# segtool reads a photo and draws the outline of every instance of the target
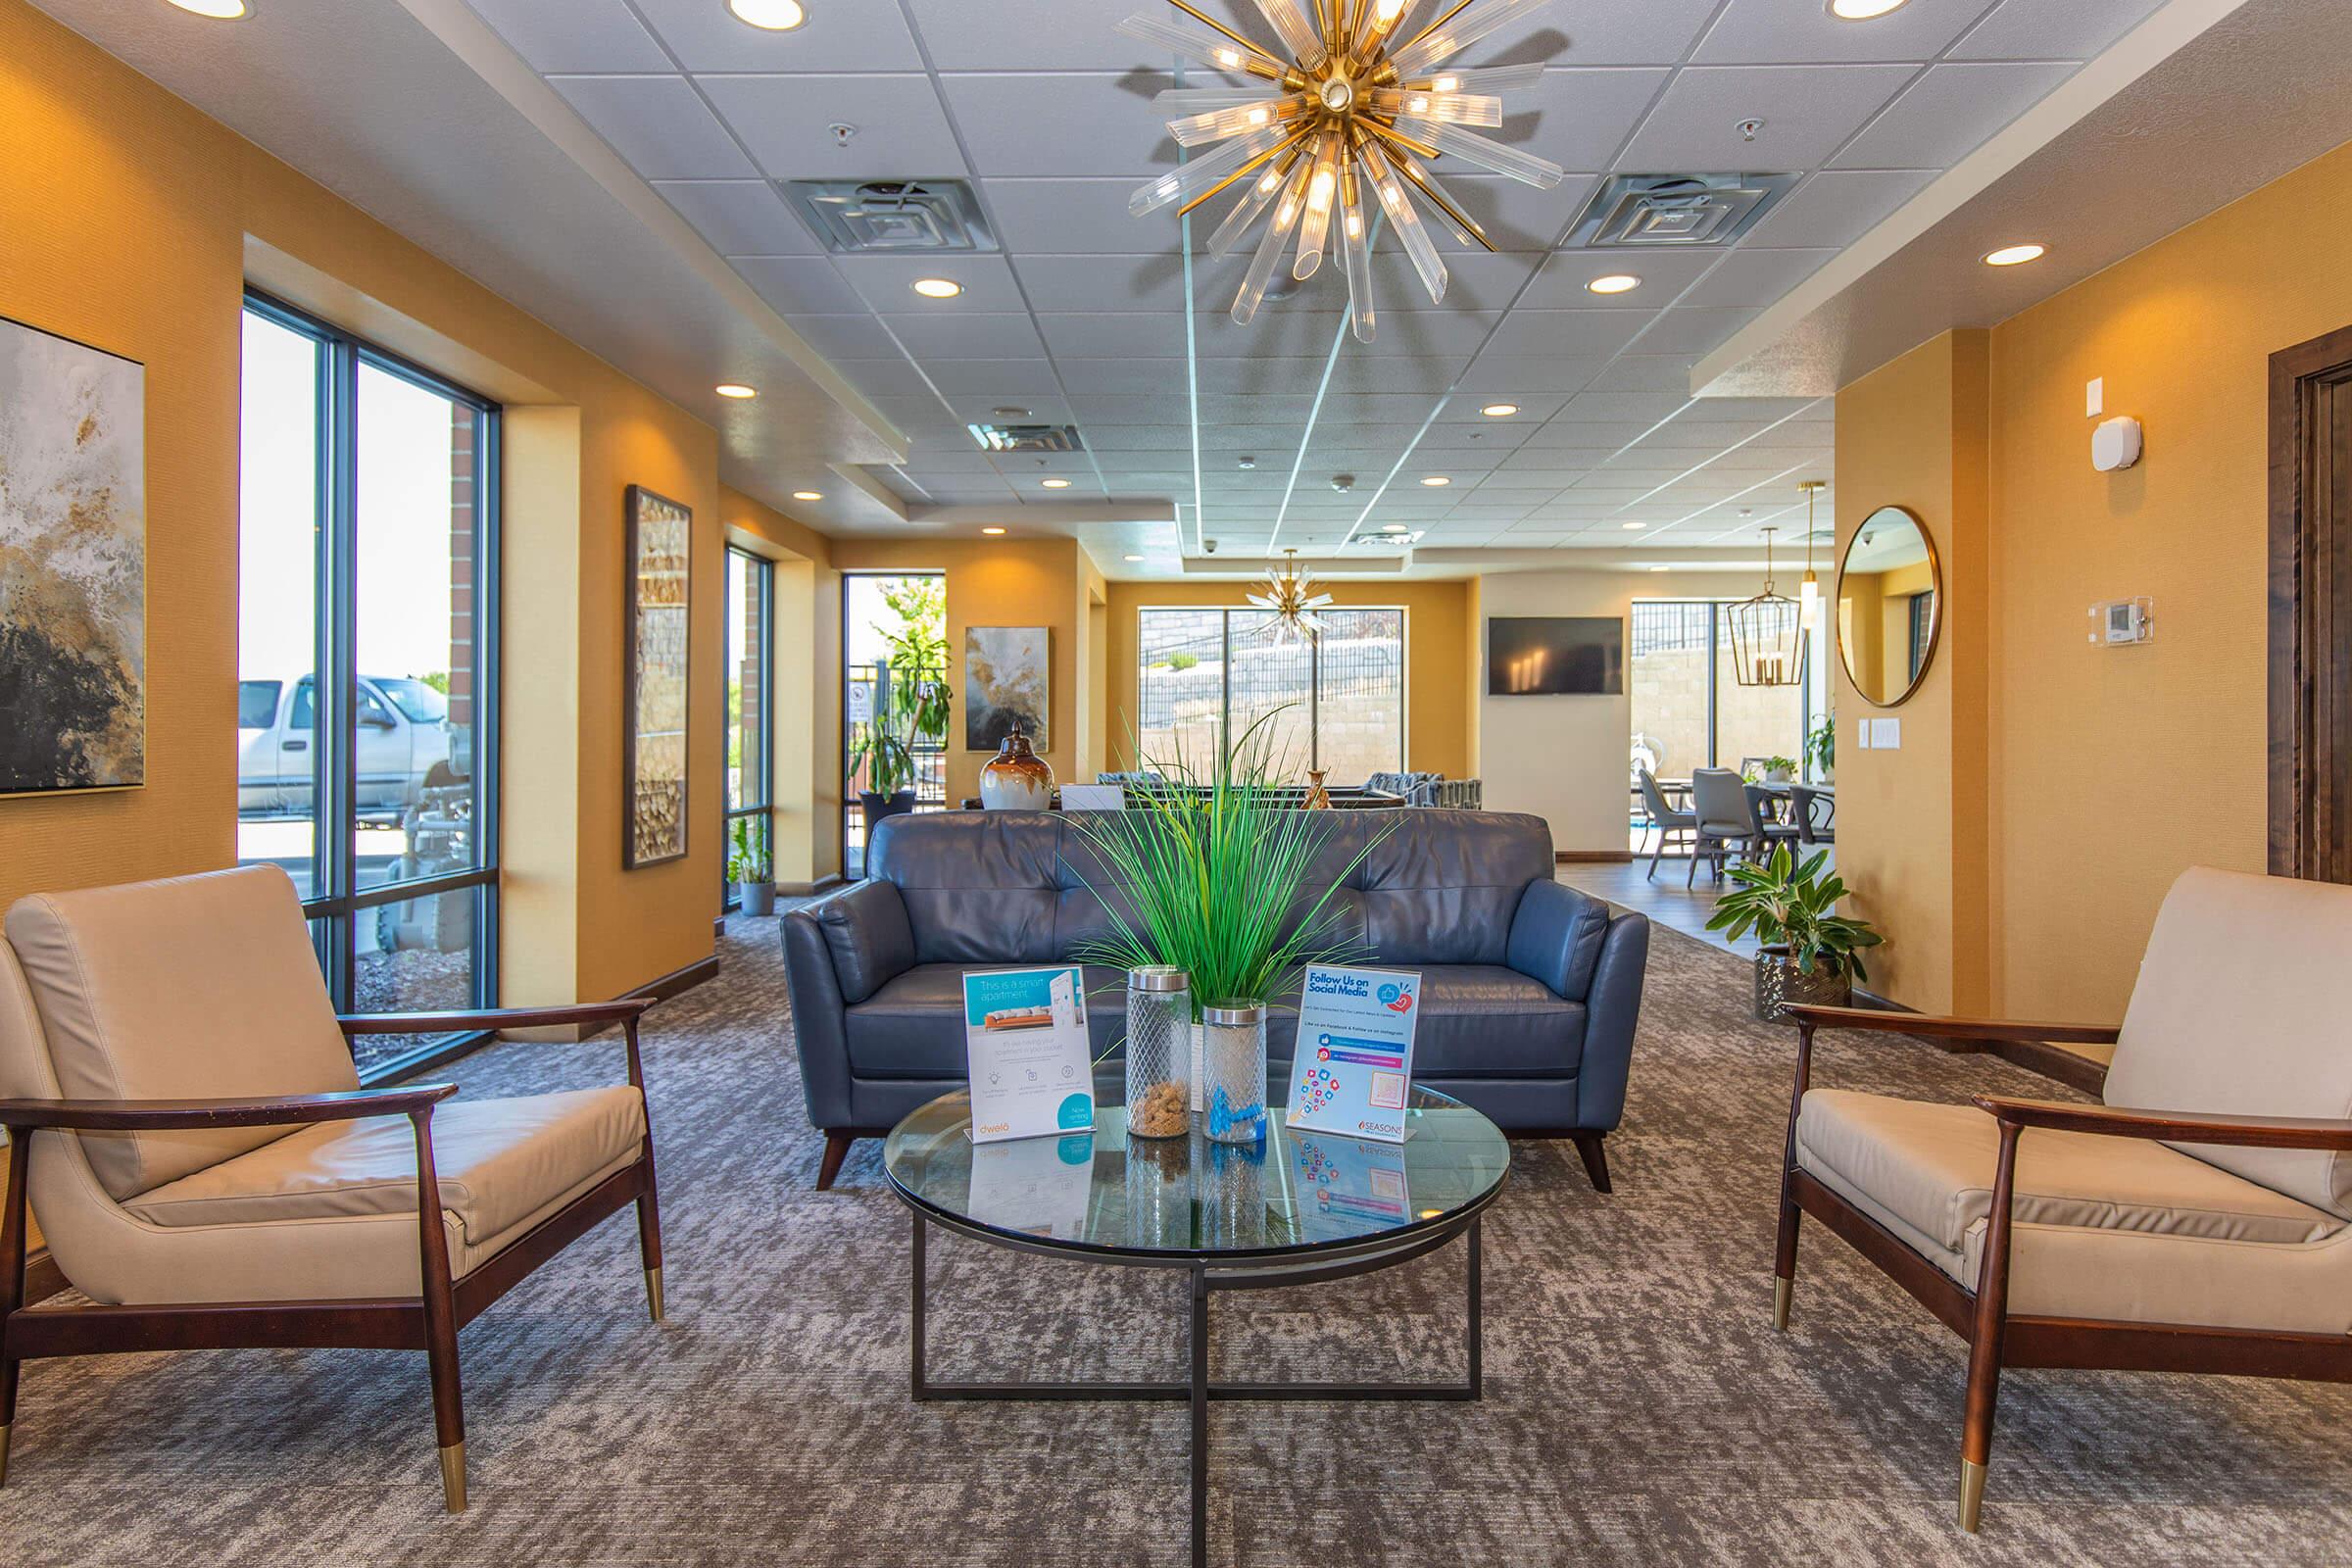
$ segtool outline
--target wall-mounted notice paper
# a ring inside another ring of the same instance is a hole
[[[963,979],[973,1139],[974,1144],[1091,1129],[1095,1112],[1091,1052],[1081,969],[1073,966],[967,974]]]
[[[1400,1143],[1405,1139],[1404,1120],[1418,1012],[1418,973],[1316,965],[1305,972],[1287,1119],[1288,1126]]]

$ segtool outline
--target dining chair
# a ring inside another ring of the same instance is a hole
[[[1696,866],[1702,858],[1711,861],[1713,877],[1721,880],[1725,857],[1735,846],[1742,853],[1751,853],[1761,833],[1740,773],[1728,768],[1700,768],[1691,773],[1693,813],[1696,818],[1691,865],[1687,877],[1687,887],[1694,884]]]
[[[1834,818],[1836,804],[1836,795],[1812,786],[1794,783],[1790,788],[1791,814],[1802,841],[1807,845],[1835,844]]]
[[[1654,773],[1648,767],[1638,769],[1638,783],[1650,824],[1658,829],[1658,840],[1645,880],[1654,880],[1654,873],[1666,848],[1676,834],[1694,836],[1697,825],[1695,811],[1676,808],[1668,801]]]
[[[1801,842],[1801,828],[1792,815],[1787,819],[1780,818],[1777,807],[1781,798],[1769,787],[1753,784],[1742,784],[1748,809],[1757,826],[1757,839],[1753,842],[1760,858],[1777,845],[1786,844],[1793,848]]]

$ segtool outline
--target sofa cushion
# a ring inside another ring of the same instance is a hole
[[[2013,1214],[2019,1224],[2132,1231],[2235,1242],[2300,1244],[2328,1237],[2343,1225],[2335,1216],[2150,1141],[2033,1129],[2020,1137]],[[1997,1123],[1975,1106],[1933,1103],[1834,1090],[1807,1093],[1797,1122],[1799,1167],[1836,1179],[1835,1186],[1956,1276],[1972,1229],[1988,1217],[1998,1155]]]
[[[2352,1116],[2352,1050],[2346,1050],[2345,1020],[2352,1008],[2352,887],[2193,868],[2180,875],[2165,900],[2149,939],[2104,1088],[2105,1102],[2122,1107],[2260,1116],[2336,1118]],[[2337,1214],[2352,1218],[2352,1156],[2330,1152],[2180,1144],[2198,1158]]]
[[[287,873],[272,864],[193,876],[24,898],[8,911],[4,925],[41,1020],[51,1065],[62,1094],[76,1099],[269,1098],[354,1090],[358,1076],[318,969],[298,897]],[[91,1167],[111,1198],[123,1200],[278,1139],[281,1128],[250,1128],[80,1134]]]
[[[922,964],[885,983],[869,1000],[846,1009],[848,1050],[853,1074],[861,1078],[966,1079],[968,1066],[963,1020],[962,980],[966,974],[1004,968],[1003,964]],[[1090,1042],[1097,1058],[1115,1048],[1125,1035],[1124,976],[1117,970],[1086,965],[1084,971]]]
[[[1566,1001],[1537,982],[1507,967],[1481,964],[1429,966],[1422,970],[1421,1016],[1415,1038],[1413,1064],[1416,1077],[1505,1077],[1575,1074],[1579,1064],[1587,1015],[1584,1004]]]
[[[868,876],[897,884],[904,902],[917,964],[1041,965],[1054,961],[1062,824],[1057,814],[1030,812],[956,811],[892,817],[877,826],[867,858]]]
[[[431,1116],[432,1144],[442,1208],[458,1220],[466,1243],[476,1246],[499,1235],[612,1166],[635,1158],[645,1134],[644,1102],[637,1089],[625,1086],[443,1104]],[[219,1226],[416,1213],[417,1206],[416,1148],[412,1122],[403,1115],[309,1126],[143,1195],[122,1206],[149,1224],[172,1227]]]

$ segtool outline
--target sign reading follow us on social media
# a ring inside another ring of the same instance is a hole
[[[1291,1127],[1398,1143],[1405,1139],[1405,1114],[1417,1022],[1420,975],[1408,972],[1318,965],[1305,970],[1286,1124]]]

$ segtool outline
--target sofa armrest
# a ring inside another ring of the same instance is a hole
[[[1610,919],[1606,904],[1567,885],[1547,879],[1532,882],[1524,892],[1507,937],[1506,961],[1510,967],[1570,1001],[1587,1001]]]
[[[915,953],[910,921],[897,886],[887,881],[867,880],[806,910],[821,933],[845,1005],[860,1004],[890,980],[915,966]]]
[[[787,991],[808,1113],[813,1127],[829,1130],[854,1126],[847,1044],[846,1006],[823,930],[812,911],[799,908],[788,912],[779,923],[786,969]]]
[[[1616,1128],[1622,1120],[1631,1058],[1644,986],[1650,932],[1648,916],[1629,912],[1607,920],[1586,1000],[1588,1011],[1582,1057],[1578,1072],[1578,1123],[1580,1128],[1603,1132]]]

